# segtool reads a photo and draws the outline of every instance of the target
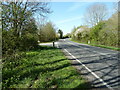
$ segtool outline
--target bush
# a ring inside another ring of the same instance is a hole
[[[48,22],[44,25],[43,25],[39,31],[39,41],[42,42],[46,42],[53,41],[57,39],[57,37],[54,26],[51,22]]]
[[[36,48],[38,45],[38,38],[36,37],[37,35],[36,36],[29,33],[28,34],[21,37],[19,42],[20,44],[20,50],[27,50],[28,52],[28,50]]]
[[[71,32],[73,32],[72,34],[72,38],[73,40],[77,40],[84,43],[88,43],[88,42],[92,44],[103,45],[109,46],[118,47],[119,41],[120,41],[118,37],[119,37],[118,28],[119,28],[118,25],[118,18],[117,13],[116,13],[112,15],[112,17],[105,21],[100,22],[96,25],[89,29],[90,28],[84,28],[86,27],[82,26],[76,29],[76,28]],[[79,31],[80,28],[82,31]],[[76,33],[77,31],[77,35]]]
[[[3,35],[2,40],[2,51],[3,57],[6,56],[14,54],[18,52],[19,51],[23,51],[33,49],[37,47],[38,46],[38,42],[36,41],[38,41],[37,34],[28,33],[24,35],[23,35],[20,37],[18,37],[12,34],[12,32],[10,29],[9,31],[3,30],[2,37]]]
[[[99,36],[99,32],[105,27],[105,23],[103,22],[98,23],[96,26],[95,26],[91,28],[90,33],[90,41],[94,42],[94,43],[98,44],[100,40]]]

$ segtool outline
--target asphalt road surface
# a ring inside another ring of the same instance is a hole
[[[57,47],[62,49],[65,53],[66,56],[71,60],[72,60],[72,64],[81,72],[81,76],[82,75],[91,82],[93,87],[96,88],[101,89],[101,88],[114,90],[119,89],[120,89],[120,75],[119,70],[120,66],[119,65],[120,61],[119,56],[119,52],[117,51],[107,49],[98,47],[91,46],[74,42],[73,42],[68,39],[60,39],[56,44]]]

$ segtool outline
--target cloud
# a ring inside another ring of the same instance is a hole
[[[78,9],[82,6],[82,4],[77,2],[78,3],[74,3],[73,6],[72,6],[68,8],[68,12],[70,12],[74,11]]]
[[[62,20],[57,22],[57,24],[61,24],[65,23],[70,22],[81,19],[83,17],[81,16],[77,17],[75,17],[68,19]]]

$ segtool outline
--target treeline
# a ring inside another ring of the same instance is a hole
[[[34,15],[38,15],[37,14],[43,17],[51,12],[49,6],[48,8],[48,3],[42,2],[1,2],[2,14],[1,12],[2,18],[2,53],[3,57],[7,56],[8,55],[12,55],[19,51],[27,51],[36,48],[38,45],[39,38],[38,29],[34,16]],[[45,32],[45,29],[47,32],[48,28],[52,28],[51,23],[48,23],[43,27]],[[42,37],[42,33],[40,36]]]
[[[119,42],[120,42],[118,30],[118,12],[116,12],[107,20],[100,20],[99,22],[95,23],[94,22],[94,26],[90,27],[86,26],[80,26],[76,28],[73,29],[71,35],[72,39],[75,40],[80,41],[82,43],[92,44],[103,45],[109,46],[118,47]],[[95,9],[94,12],[95,14]],[[93,25],[93,23],[91,24]]]
[[[24,76],[27,76],[28,73],[24,72],[24,75],[22,72],[24,68],[26,70],[25,66],[29,66],[29,61],[26,61],[28,57],[30,61],[33,60],[32,56],[37,55],[33,52],[31,53],[30,51],[36,51],[36,48],[38,51],[43,49],[41,46],[38,46],[39,44],[38,40],[39,41],[41,42],[50,41],[54,40],[56,36],[54,25],[50,22],[45,22],[47,23],[42,24],[42,26],[38,25],[36,20],[36,16],[38,16],[46,18],[46,15],[50,13],[52,13],[51,12],[48,6],[48,3],[42,2],[19,2],[15,1],[17,2],[3,2],[1,3],[2,13],[1,12],[2,18],[2,24],[1,22],[2,28],[2,37],[0,37],[1,40],[2,38],[2,60],[0,68],[1,66],[2,68],[2,80],[0,80],[0,87],[2,84],[2,88],[5,89],[9,87],[12,88],[10,85],[17,84],[19,80],[21,81]],[[30,67],[32,67],[36,65],[32,64],[31,63]],[[37,76],[34,74],[33,72],[34,76]],[[43,22],[42,20],[39,21]],[[28,72],[30,72],[29,69]],[[0,33],[1,35],[1,31]],[[38,53],[40,52],[36,52]],[[29,56],[28,54],[29,52]],[[21,67],[22,65],[22,69]],[[24,81],[23,83],[25,83]],[[38,28],[39,27],[41,28]]]

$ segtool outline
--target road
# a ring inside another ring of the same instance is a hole
[[[117,51],[111,50],[103,48],[91,46],[74,42],[73,42],[68,39],[62,39],[57,42],[57,47],[62,49],[65,53],[66,56],[71,60],[72,60],[72,64],[81,72],[81,76],[82,75],[91,82],[93,87],[96,88],[101,88],[110,89],[112,90],[120,88],[120,82],[119,67],[120,69],[119,62],[120,64],[119,54],[118,56],[119,52]]]

